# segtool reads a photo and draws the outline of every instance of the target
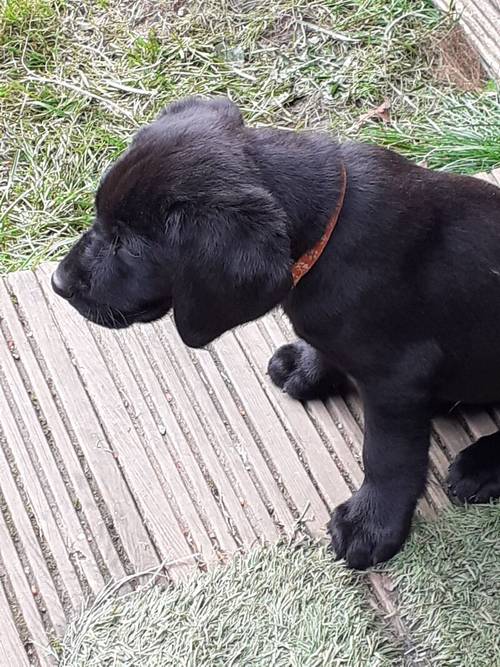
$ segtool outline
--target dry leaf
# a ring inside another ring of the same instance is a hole
[[[391,105],[390,101],[386,98],[379,106],[369,111],[361,116],[357,122],[355,127],[358,129],[368,121],[374,119],[382,120],[382,122],[386,124],[390,122],[390,113]]]

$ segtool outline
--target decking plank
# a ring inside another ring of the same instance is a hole
[[[196,356],[201,371],[207,379],[215,397],[222,407],[229,426],[236,440],[238,449],[246,467],[260,488],[266,506],[272,514],[273,518],[278,530],[284,530],[286,535],[292,535],[295,524],[295,519],[285,498],[280,489],[280,483],[269,464],[270,458],[266,450],[259,446],[258,438],[254,437],[251,426],[246,421],[246,413],[235,401],[226,381],[209,353],[198,352]],[[180,340],[175,353],[181,358],[184,347]]]
[[[468,433],[459,422],[456,417],[443,416],[439,416],[434,419],[433,424],[436,433],[447,456],[450,461],[462,450],[466,447],[471,444],[471,439]]]
[[[232,552],[239,541],[247,547],[258,539],[249,520],[244,511],[240,494],[233,487],[214,449],[217,444],[205,430],[193,407],[193,400],[186,392],[186,386],[177,373],[161,340],[164,335],[168,340],[170,336],[164,327],[168,326],[168,320],[159,327],[146,327],[141,329],[140,334],[155,362],[165,376],[171,395],[178,406],[178,410],[185,425],[186,433],[190,435],[190,442],[184,438],[184,456],[190,458],[192,462],[188,470],[199,477],[200,485],[204,485],[208,492],[204,495],[214,503],[213,518],[218,520],[226,534],[230,535],[228,529],[231,525],[238,526],[238,537],[232,547],[229,542],[225,548],[228,552]],[[200,471],[200,462],[205,471],[209,484]],[[220,499],[220,506],[215,503],[214,495]],[[173,401],[167,406],[172,409]]]
[[[170,373],[183,376],[182,383],[186,392],[186,399],[197,405],[196,412],[199,420],[203,422],[205,433],[209,435],[210,445],[219,451],[219,455],[224,458],[223,468],[228,470],[237,488],[238,500],[247,513],[256,536],[265,541],[277,539],[279,535],[277,528],[260,493],[260,486],[255,484],[249,470],[248,457],[241,451],[241,441],[231,437],[228,428],[234,433],[234,425],[222,405],[217,409],[213,399],[216,389],[203,381],[200,372],[201,367],[200,357],[210,357],[208,352],[191,352],[182,342],[170,317],[154,328],[163,346],[164,351],[169,360]],[[204,444],[201,440],[198,446],[203,450]],[[271,482],[272,478],[268,477],[266,481]],[[258,458],[256,463],[261,463]]]
[[[476,48],[487,71],[496,79],[500,79],[500,42],[498,38],[500,31],[500,5],[496,5],[485,0],[434,0],[434,4],[445,13],[451,13],[459,19],[460,24],[472,45]]]
[[[0,413],[2,417],[2,430],[8,444],[10,467],[16,470],[13,476],[22,480],[21,485],[25,495],[26,511],[33,515],[33,519],[50,546],[53,557],[58,566],[58,573],[72,606],[78,605],[83,592],[77,574],[69,556],[71,535],[75,534],[75,518],[74,508],[65,501],[64,496],[60,496],[54,480],[60,479],[57,471],[54,479],[44,487],[41,482],[30,457],[29,449],[42,446],[43,434],[40,438],[38,421],[28,421],[32,417],[25,408],[29,408],[28,397],[24,399],[16,384],[10,385],[13,401],[20,401],[19,408],[23,413],[25,433],[13,413],[6,396],[6,390],[1,381],[4,360],[0,353]],[[87,573],[92,580],[100,574],[91,567]],[[47,493],[49,486],[52,493],[56,489],[54,500],[50,503]],[[88,546],[83,543],[79,546],[86,558],[85,547],[91,556]],[[81,532],[81,526],[76,521],[76,536]],[[7,372],[4,379],[8,382],[12,379]],[[57,500],[64,502],[61,508],[57,506]],[[6,346],[1,345],[0,352],[6,351]],[[64,510],[69,511],[67,515],[63,515]]]
[[[40,508],[39,502],[44,500],[43,492],[38,488],[31,474],[26,475],[26,470],[16,471],[13,467],[12,455],[18,458],[24,447],[17,426],[2,389],[0,387],[0,414],[2,415],[0,437],[0,487],[8,511],[32,570],[36,574],[39,584],[39,590],[51,612],[54,625],[59,628],[63,627],[66,616],[61,599],[69,589],[74,594],[72,578],[77,578],[68,559],[66,549],[60,547],[60,534],[53,522],[47,521],[43,512]],[[57,570],[50,569],[45,557],[50,558],[51,563],[57,564]],[[60,576],[62,581],[56,589],[54,578]],[[44,553],[41,546],[40,540],[46,545]]]
[[[29,385],[32,389],[36,388],[36,402],[46,425],[50,425],[50,436],[58,461],[57,465],[67,477],[75,495],[74,503],[81,513],[86,530],[102,555],[105,568],[114,579],[124,577],[125,571],[114,546],[97,503],[90,488],[68,432],[59,413],[45,376],[42,371],[28,338],[33,341],[33,334],[22,325],[4,284],[0,280],[0,309],[4,324],[19,356]],[[45,460],[44,467],[50,470],[48,478],[56,477],[56,471],[52,465],[53,453],[45,437],[43,442],[39,444],[39,455]]]
[[[158,566],[159,560],[139,515],[134,501],[114,457],[107,449],[107,440],[78,374],[54,320],[48,308],[39,284],[34,274],[29,272],[20,272],[9,275],[8,280],[23,311],[23,316],[37,342],[62,410],[66,415],[83,454],[89,470],[96,482],[99,498],[109,516],[118,538],[123,546],[124,557],[137,572]]]
[[[141,520],[148,529],[151,537],[163,561],[175,563],[173,569],[169,570],[173,576],[189,567],[184,559],[190,552],[184,535],[166,498],[154,469],[144,450],[143,444],[135,431],[134,426],[123,403],[113,378],[87,324],[83,323],[76,311],[53,293],[49,282],[51,270],[47,265],[38,271],[41,288],[56,317],[64,328],[64,335],[73,347],[76,364],[91,401],[103,427],[111,457],[119,463],[131,494],[140,512]],[[112,332],[108,330],[107,335],[111,336]]]
[[[486,0],[458,0],[463,7],[462,20],[476,38],[475,45],[485,61],[486,66],[497,79],[500,75],[500,4],[493,5]]]
[[[1,375],[10,394],[17,413],[15,420],[18,425],[20,448],[12,447],[12,455],[24,483],[32,500],[32,507],[37,515],[38,521],[49,542],[61,553],[54,552],[54,556],[58,562],[64,565],[64,569],[61,573],[73,605],[79,605],[82,593],[82,588],[76,575],[81,571],[85,579],[84,593],[88,592],[89,587],[95,594],[103,587],[104,580],[94,559],[59,470],[51,452],[30,398],[27,394],[16,367],[16,363],[6,344],[0,344],[0,386],[2,382]],[[0,406],[6,404],[4,392],[0,390]],[[75,537],[80,535],[84,538],[79,540]],[[28,360],[23,359],[24,366]]]
[[[5,593],[0,582],[0,617],[2,625],[0,644],[0,665],[6,667],[30,667],[30,662],[19,637],[17,631]]]
[[[301,458],[303,465],[307,467],[315,481],[330,511],[337,505],[346,500],[350,495],[350,490],[338,468],[300,402],[293,400],[273,385],[266,376],[267,364],[272,353],[260,331],[257,323],[251,323],[235,333],[241,347],[249,359],[265,394],[277,413],[282,424],[291,434],[301,451]]]
[[[485,173],[476,174],[475,177],[481,179],[479,180],[484,180],[495,185],[496,185],[496,181],[494,176],[493,173],[489,173],[483,172]]]
[[[6,600],[9,610],[8,615],[20,631],[24,639],[31,642],[33,655],[44,664],[50,663],[44,657],[49,646],[49,636],[53,628],[59,634],[64,630],[64,614],[61,607],[60,613],[55,609],[46,607],[51,600],[43,597],[38,583],[40,579],[44,580],[48,575],[35,567],[38,561],[30,562],[30,568],[33,572],[33,578],[29,581],[25,566],[20,560],[12,539],[11,531],[2,512],[0,510],[0,591],[4,594],[2,584],[7,585],[7,581],[12,590],[14,613],[11,612],[11,606]],[[1,613],[0,618],[2,623],[7,614]],[[40,607],[47,610],[44,615]],[[25,626],[28,636],[21,627]],[[44,617],[45,625],[42,621],[42,613]],[[37,606],[36,598],[41,606]],[[53,626],[54,618],[57,625]],[[20,638],[19,630],[16,634]]]
[[[309,416],[323,431],[346,473],[349,477],[354,487],[359,487],[363,479],[363,474],[359,459],[355,455],[347,443],[348,439],[351,443],[356,442],[359,449],[363,436],[361,430],[349,411],[342,397],[338,396],[325,402],[319,401],[311,401],[304,405],[302,416],[305,420]],[[279,326],[275,317],[272,315],[262,319],[262,325],[267,332],[275,348],[269,350],[269,358],[276,349],[290,341]],[[294,406],[294,402],[288,402]]]
[[[310,507],[311,517],[307,527],[315,534],[322,535],[328,518],[328,511],[302,464],[301,460],[293,444],[276,414],[274,407],[263,392],[256,375],[244,355],[233,333],[229,333],[223,336],[213,344],[213,350],[217,355],[226,375],[237,392],[248,415],[253,416],[253,426],[266,447],[268,453],[280,475],[283,485],[293,501],[298,517]]]
[[[498,430],[496,425],[488,413],[483,409],[471,407],[461,408],[459,412],[475,440],[486,435],[493,433]]]
[[[167,493],[177,507],[176,515],[183,524],[183,528],[193,541],[193,551],[201,553],[201,559],[211,564],[217,560],[216,552],[209,536],[214,531],[221,548],[234,551],[235,545],[219,512],[218,508],[193,456],[182,430],[171,411],[171,407],[160,385],[151,365],[152,358],[142,349],[137,332],[117,332],[115,341],[112,336],[105,336],[107,343],[101,342],[101,348],[107,347],[114,364],[114,374],[125,388],[129,402],[135,413],[134,421],[138,422],[142,431],[141,437],[148,449],[148,456],[154,460],[154,466],[158,469]],[[181,464],[189,479],[188,489],[179,470]],[[202,515],[209,524],[208,531],[202,520]],[[156,419],[151,410],[150,405],[154,408]],[[133,363],[133,370],[127,363]]]

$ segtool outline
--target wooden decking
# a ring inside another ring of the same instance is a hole
[[[302,406],[274,388],[266,376],[266,364],[273,350],[292,336],[287,321],[277,312],[221,338],[207,351],[194,352],[183,346],[170,319],[122,332],[110,332],[86,323],[49,288],[50,265],[44,265],[36,272],[19,272],[0,281],[0,665],[53,664],[45,649],[62,634],[68,620],[111,579],[160,567],[174,582],[195,567],[204,569],[240,551],[293,534],[299,521],[314,536],[322,536],[329,512],[361,483],[362,413],[355,393]],[[495,412],[457,413],[452,418],[436,420],[433,436],[432,461],[428,490],[419,510],[429,516],[448,501],[442,485],[450,459],[473,439],[495,430],[500,415]],[[372,584],[383,604],[390,606],[382,578],[372,575]],[[488,178],[500,184],[500,170]]]
[[[500,80],[500,0],[433,0],[434,4],[444,12],[453,12],[458,18],[470,42],[479,54],[486,70],[493,78]]]

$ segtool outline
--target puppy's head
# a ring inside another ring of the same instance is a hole
[[[95,221],[61,262],[52,278],[53,288],[87,318],[108,327],[123,327],[160,318],[173,306],[176,325],[185,343],[194,347],[203,346],[230,328],[260,316],[280,302],[291,287],[290,266],[290,244],[284,212],[263,185],[260,172],[246,149],[249,136],[238,109],[226,99],[203,100],[192,98],[170,105],[156,121],[139,132],[129,148],[104,176],[97,192]]]

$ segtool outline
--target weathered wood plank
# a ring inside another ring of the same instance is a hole
[[[104,518],[100,511],[72,443],[71,439],[59,413],[49,387],[33,350],[28,341],[28,335],[33,342],[33,334],[22,326],[5,286],[0,281],[0,309],[4,324],[19,356],[28,382],[34,393],[36,402],[41,412],[41,417],[50,428],[50,436],[53,442],[50,447],[46,438],[38,445],[38,452],[48,479],[59,485],[57,478],[61,472],[69,481],[75,495],[74,504],[81,511],[86,528],[101,553],[105,567],[113,578],[124,577],[125,571],[106,527]],[[94,564],[87,563],[88,552],[86,551],[85,565],[94,569]],[[75,535],[82,533],[78,530]],[[22,403],[19,399],[18,406]]]
[[[48,551],[54,549],[53,557],[60,558],[60,562],[56,561],[60,569],[55,574],[61,573],[65,588],[73,591],[73,584],[71,578],[75,576],[65,550],[60,548],[60,536],[54,524],[45,522],[43,513],[37,505],[40,495],[44,493],[32,486],[34,479],[30,476],[23,478],[11,470],[11,453],[22,451],[23,444],[14,419],[11,413],[3,392],[0,387],[0,414],[2,415],[0,457],[0,487],[14,527],[19,535],[22,547],[37,578],[40,592],[50,610],[54,626],[61,630],[65,622],[65,614],[60,597],[63,593],[57,589],[40,544],[39,539],[46,540]],[[19,486],[21,486],[24,493],[22,498]]]
[[[61,299],[54,294],[49,284],[50,272],[47,266],[39,271],[41,288],[56,317],[63,326],[66,339],[73,348],[80,376],[84,383],[89,397],[102,425],[112,458],[119,463],[135,502],[139,509],[142,522],[149,528],[150,534],[164,561],[175,563],[171,572],[173,576],[190,566],[183,560],[189,555],[190,550],[163,491],[153,467],[136,432],[105,361],[88,327],[79,314]]]
[[[280,488],[279,481],[269,466],[269,456],[265,450],[260,448],[250,427],[245,420],[246,412],[238,407],[223,376],[217,367],[212,356],[207,352],[199,352],[196,356],[201,370],[209,383],[214,395],[223,409],[227,423],[235,437],[240,455],[245,465],[259,486],[266,506],[270,509],[277,527],[283,529],[287,535],[291,535],[294,529],[295,519]],[[175,346],[176,354],[181,358],[184,347],[181,341]]]
[[[89,588],[96,593],[103,587],[104,581],[95,561],[86,539],[77,540],[77,536],[85,537],[63,480],[43,432],[30,398],[27,394],[16,367],[16,363],[6,344],[0,344],[0,383],[2,374],[17,413],[16,421],[18,425],[20,448],[12,447],[12,456],[32,500],[32,508],[36,512],[39,523],[53,549],[60,549],[60,554],[54,553],[56,560],[67,569],[67,577],[63,576],[73,605],[79,606],[82,590],[75,573],[81,571],[86,581],[84,592]],[[0,405],[6,403],[0,389]],[[75,558],[70,561],[72,554]]]
[[[201,560],[211,564],[217,560],[216,552],[208,534],[214,532],[223,549],[234,550],[235,546],[213,498],[209,487],[198,468],[198,464],[192,455],[183,432],[172,413],[170,405],[151,366],[151,357],[144,350],[134,332],[119,332],[116,337],[106,336],[106,342],[101,339],[100,346],[114,362],[113,373],[126,393],[128,402],[133,408],[135,415],[133,419],[140,425],[141,437],[148,449],[148,457],[153,460],[168,496],[176,506],[176,515],[182,523],[188,541],[193,540],[193,551],[201,553]],[[187,472],[189,488],[195,499],[193,500],[179,470],[181,466]],[[208,532],[202,521],[202,515],[209,524]],[[153,406],[156,418],[152,414],[149,404]]]
[[[291,399],[273,385],[266,376],[267,365],[271,352],[256,323],[251,323],[235,334],[246,354],[251,359],[254,370],[268,399],[277,413],[281,422],[296,441],[301,450],[302,464],[307,467],[311,475],[315,480],[330,510],[345,500],[350,496],[350,490],[331,456],[325,446],[319,434],[300,403]]]
[[[495,424],[489,415],[483,410],[479,408],[474,408],[469,407],[459,410],[462,416],[474,438],[476,440],[483,436],[491,434],[498,430]]]
[[[484,172],[479,174],[475,175],[475,177],[481,179],[479,180],[484,180],[495,185],[496,185],[496,181],[492,173],[488,173]]]
[[[174,367],[160,338],[167,335],[163,326],[157,328],[149,327],[142,328],[140,332],[142,340],[146,342],[148,351],[155,363],[164,373],[171,397],[175,400],[185,425],[186,433],[190,434],[191,442],[184,438],[182,456],[192,463],[187,466],[189,474],[197,474],[200,485],[205,486],[205,497],[213,503],[212,519],[217,521],[222,532],[229,536],[231,523],[237,528],[238,538],[232,547],[228,542],[224,549],[230,552],[234,550],[236,543],[241,541],[242,545],[248,546],[254,543],[257,537],[243,509],[240,495],[233,487],[214,449],[217,444],[214,440],[211,442],[193,407],[191,397],[186,394],[186,389]],[[200,473],[200,464],[206,471],[207,479],[211,480],[209,485]],[[221,507],[215,503],[215,495],[221,499]],[[167,408],[172,410],[172,401]],[[226,520],[224,514],[229,514]]]
[[[437,435],[441,442],[443,447],[446,452],[449,459],[451,460],[464,448],[471,444],[471,439],[467,433],[455,417],[440,416],[435,418],[433,424]]]
[[[284,487],[290,496],[299,515],[310,507],[312,516],[307,525],[315,534],[322,534],[328,518],[327,508],[321,499],[303,465],[299,455],[284,429],[273,407],[263,392],[258,380],[243,354],[234,334],[226,334],[213,344],[213,349],[228,378],[237,392],[248,415],[252,416],[254,427],[279,473]]]
[[[65,412],[89,470],[96,482],[96,491],[104,506],[124,551],[124,556],[132,565],[135,570],[140,571],[158,566],[159,561],[116,460],[106,446],[108,443],[100,422],[95,412],[48,308],[42,292],[34,274],[26,272],[9,275],[8,281],[14,291],[28,326],[37,342],[61,408]]]
[[[57,565],[58,573],[63,587],[68,596],[67,602],[73,606],[78,605],[83,592],[74,567],[70,559],[63,535],[70,541],[72,532],[71,518],[75,518],[73,507],[69,511],[69,515],[64,517],[58,513],[58,519],[63,525],[62,533],[51,509],[47,496],[47,488],[44,489],[31,462],[21,430],[11,410],[5,394],[5,389],[0,383],[0,413],[2,417],[2,428],[3,434],[8,444],[9,452],[5,456],[14,478],[22,480],[19,485],[22,489],[25,496],[23,503],[26,512],[32,515],[32,519],[50,546],[50,550]],[[37,447],[40,441],[38,430],[25,423],[27,431],[27,438],[35,438],[32,442],[33,446]],[[27,406],[27,401],[21,399],[21,409]],[[81,528],[78,524],[76,535],[81,532]],[[14,385],[14,400],[17,398]],[[88,571],[89,576],[93,577],[92,572]],[[2,369],[0,364],[0,374]]]
[[[363,474],[360,462],[355,456],[352,450],[348,445],[339,428],[341,426],[348,439],[352,442],[356,441],[359,449],[363,436],[361,430],[349,411],[342,397],[339,396],[328,400],[326,404],[320,401],[312,401],[307,403],[305,407],[306,411],[326,435],[342,466],[352,481],[354,487],[359,487],[363,479]],[[273,316],[262,319],[262,325],[268,333],[275,348],[269,350],[270,355],[282,345],[289,341]],[[302,417],[307,418],[306,413]]]
[[[210,357],[208,352],[192,353],[181,341],[172,321],[168,318],[154,329],[163,346],[164,354],[169,360],[170,374],[183,375],[182,381],[185,391],[190,391],[182,397],[197,405],[196,412],[199,420],[203,422],[205,432],[210,435],[210,446],[219,451],[223,461],[223,468],[227,469],[237,487],[238,499],[248,515],[252,526],[258,538],[267,541],[279,538],[279,534],[277,528],[261,495],[250,474],[248,457],[243,454],[241,448],[247,444],[230,437],[227,426],[232,426],[226,414],[221,414],[225,406],[221,406],[217,409],[213,400],[215,389],[209,384],[205,384],[200,374],[201,365],[199,357]],[[266,481],[272,482],[271,475]]]
[[[499,38],[500,32],[500,4],[495,0],[491,2],[487,0],[434,0],[434,4],[445,13],[450,12],[459,19],[460,24],[472,45],[476,48],[486,69],[495,79],[500,79],[500,42]]]
[[[31,569],[36,572],[31,584],[28,580],[27,574],[18,556],[8,527],[2,512],[0,513],[0,590],[3,594],[2,581],[5,586],[7,577],[14,596],[14,603],[17,607],[16,614],[21,616],[29,634],[28,638],[33,646],[33,655],[38,656],[43,655],[49,644],[49,639],[43,623],[40,610],[36,603],[35,598],[42,595],[38,582],[41,576],[43,582],[47,574],[35,567],[37,563],[30,563]],[[64,611],[46,607],[52,598],[46,599],[43,596],[40,600],[42,606],[47,609],[45,621],[50,625],[55,620],[56,625],[55,630],[61,633],[64,627]],[[2,625],[7,617],[7,613],[1,612],[0,617]],[[9,617],[13,619],[9,608]],[[2,640],[4,631],[2,627]],[[24,546],[20,545],[23,550]],[[9,633],[8,629],[5,634]]]
[[[10,609],[0,581],[0,617],[2,625],[0,644],[0,665],[7,667],[29,667],[30,662],[18,635]]]

